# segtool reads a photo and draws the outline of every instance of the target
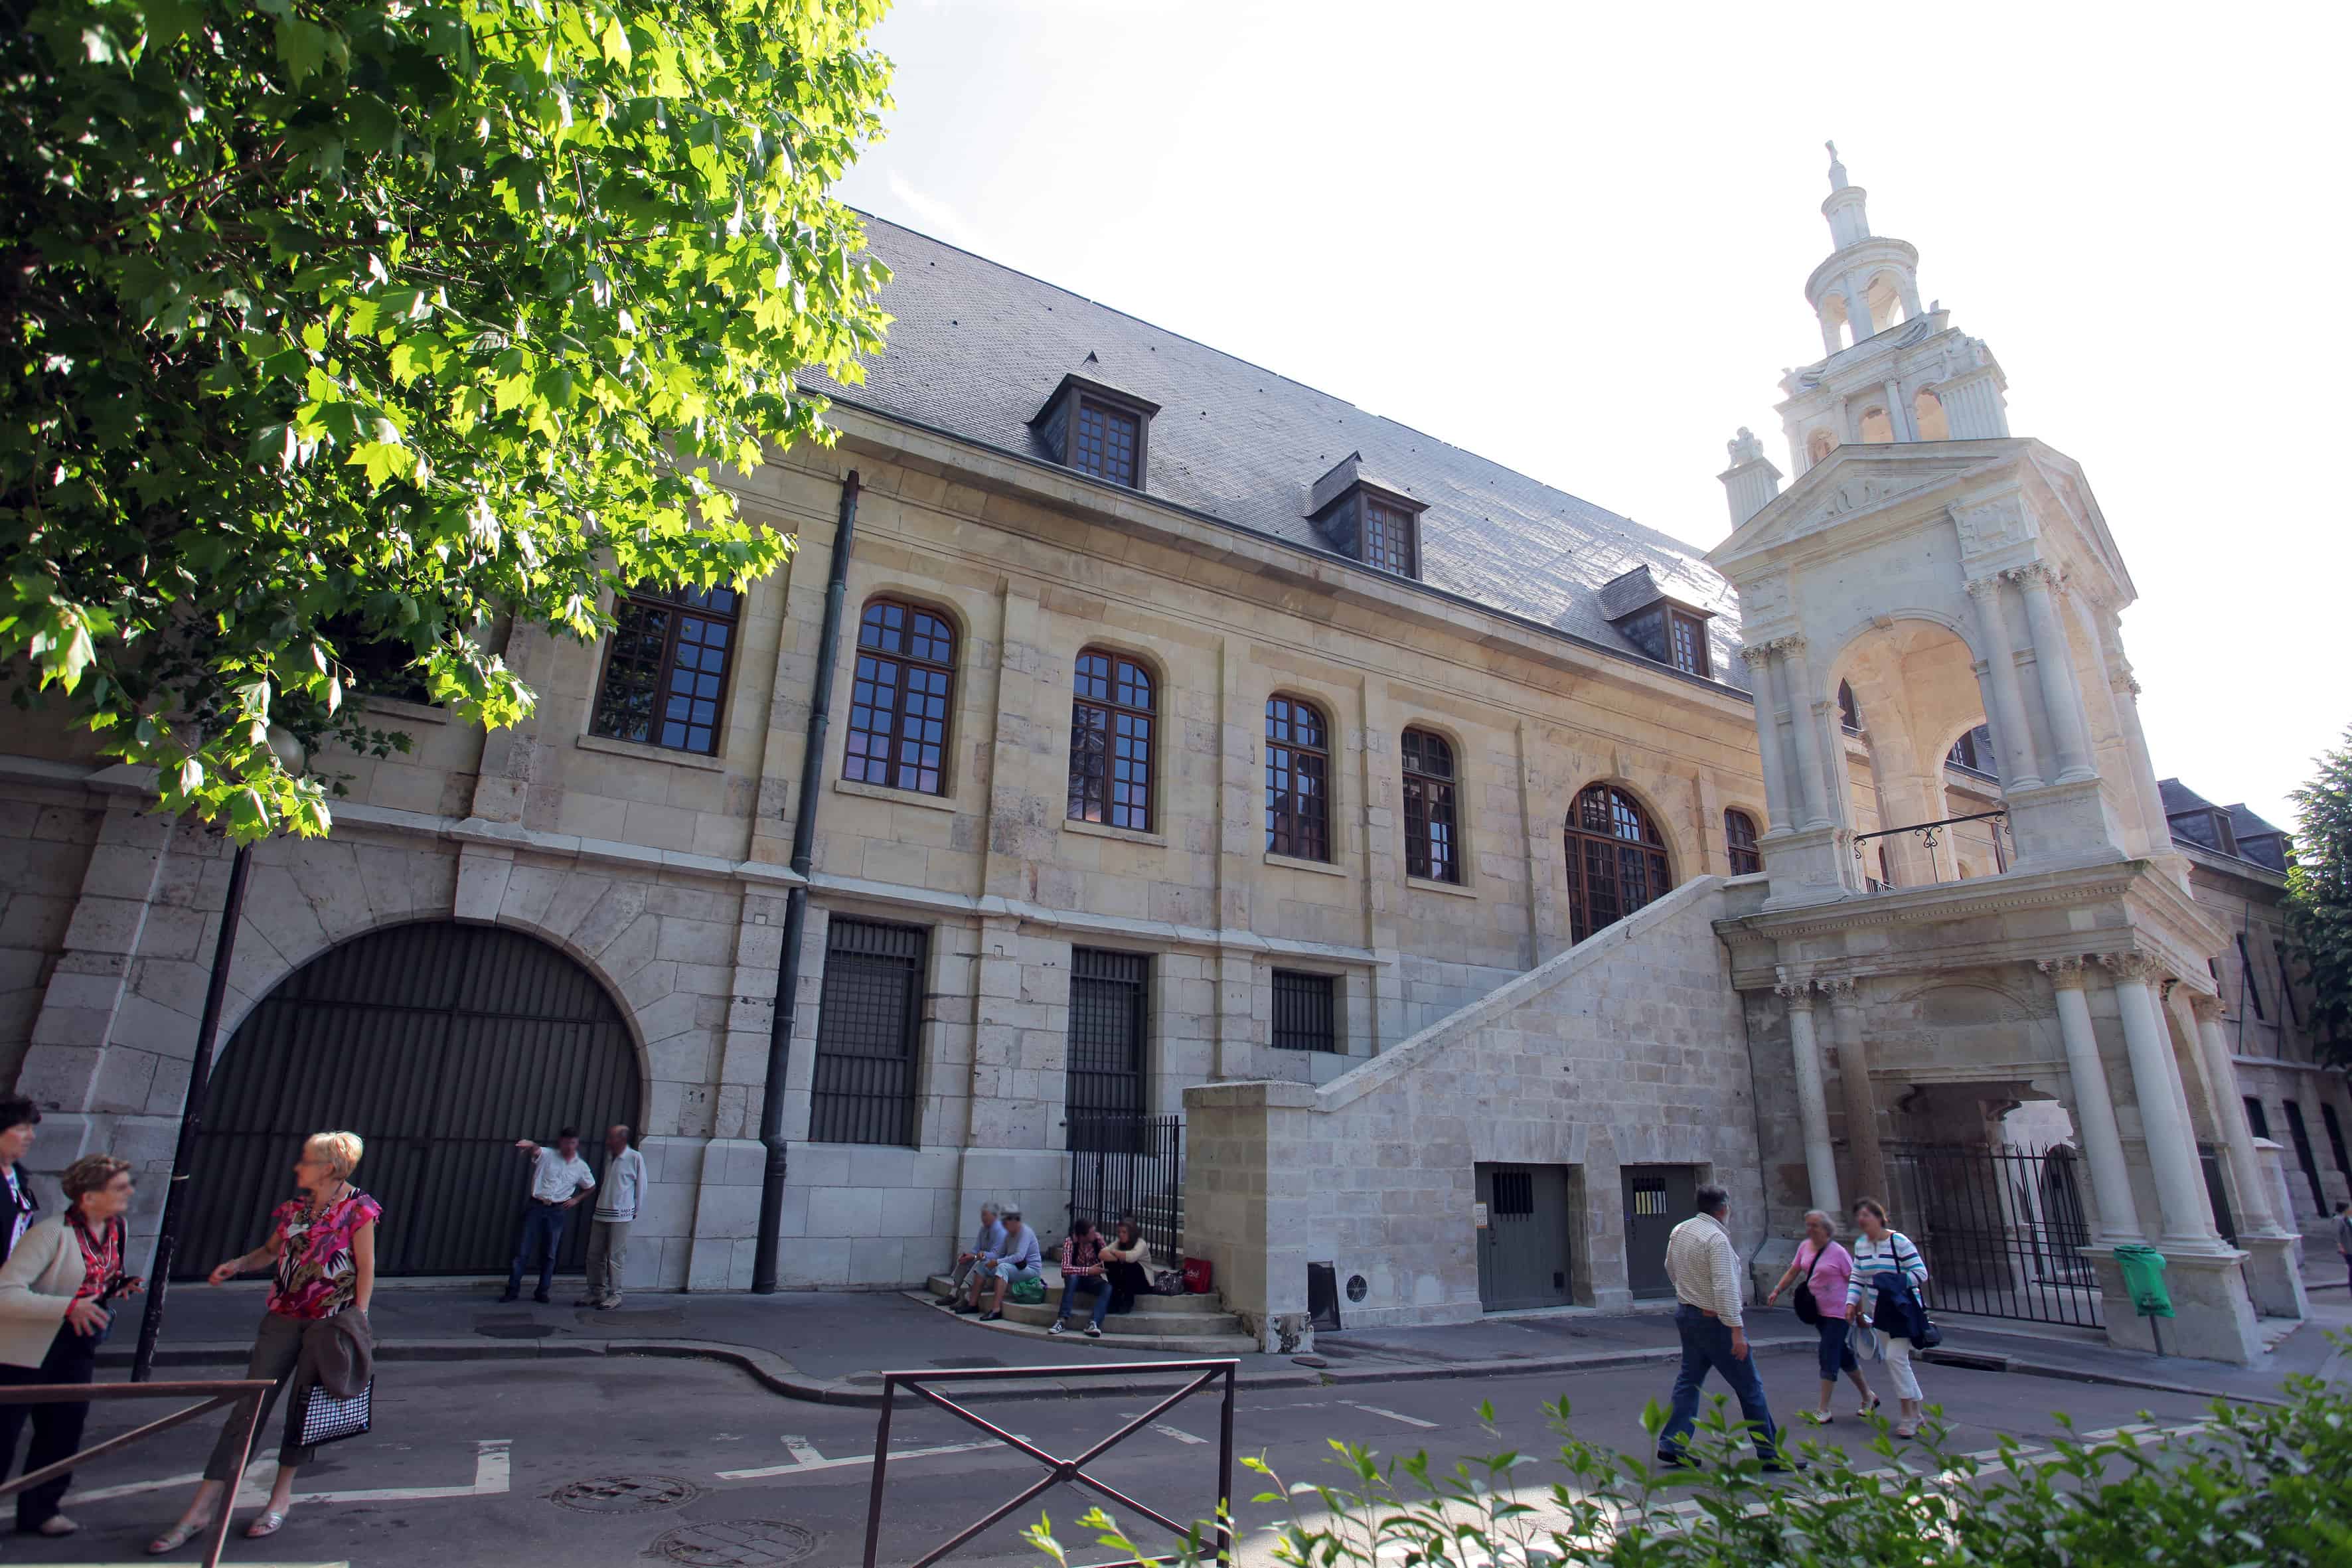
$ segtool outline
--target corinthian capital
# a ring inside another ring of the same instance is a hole
[[[2005,574],[1997,573],[1969,580],[1966,585],[1967,592],[1973,598],[1980,598],[1996,592]]]
[[[2202,992],[2194,992],[2189,996],[2190,1006],[2200,1024],[2218,1021],[2222,1016],[2223,1004],[2218,995]]]
[[[2058,572],[2046,562],[2035,561],[2021,566],[2007,569],[2000,574],[2002,577],[2016,584],[2021,588],[2030,588],[2037,584],[2054,591],[2060,587],[2063,581]]]
[[[2082,990],[2085,982],[2085,962],[2081,956],[2070,956],[2037,962],[2036,967],[2048,978],[2054,988],[2064,990]]]
[[[1852,977],[1835,977],[1817,981],[1819,987],[1829,999],[1833,1008],[1855,1005],[1857,1002],[1857,982]]]
[[[1739,658],[1751,668],[1760,668],[1769,663],[1773,652],[1773,645],[1768,641],[1760,643],[1744,646],[1738,651]]]
[[[1774,651],[1791,658],[1802,655],[1807,646],[1805,638],[1800,635],[1791,634],[1773,639],[1768,646]]]
[[[2150,955],[2133,952],[2101,954],[2099,960],[2116,980],[2151,984],[2168,978],[2168,971],[2161,961]]]

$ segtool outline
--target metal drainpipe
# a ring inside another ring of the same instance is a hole
[[[803,879],[788,889],[778,984],[772,1010],[760,1134],[766,1150],[751,1289],[756,1293],[772,1293],[778,1289],[780,1231],[789,1153],[783,1130],[785,1085],[801,965],[807,897],[805,879],[811,873],[816,815],[829,722],[830,696],[836,668],[847,569],[853,548],[860,476],[852,469],[844,483],[826,589],[817,662],[814,674],[790,866]]]

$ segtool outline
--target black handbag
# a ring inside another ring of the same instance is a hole
[[[312,1447],[364,1435],[371,1429],[373,1375],[355,1395],[340,1398],[315,1383],[304,1390],[289,1409],[287,1437],[289,1447]]]
[[[1815,1257],[1808,1265],[1804,1274],[1798,1282],[1792,1300],[1792,1308],[1799,1321],[1809,1325],[1818,1325],[1822,1320],[1822,1312],[1810,1293],[1810,1280],[1821,1258],[1821,1251],[1817,1251]]]

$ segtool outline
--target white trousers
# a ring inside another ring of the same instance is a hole
[[[1898,1398],[1916,1402],[1922,1399],[1922,1392],[1912,1365],[1913,1343],[1906,1338],[1893,1336],[1874,1329],[1865,1331],[1872,1341],[1877,1358],[1885,1362]]]

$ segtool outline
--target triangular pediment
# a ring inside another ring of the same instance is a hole
[[[1805,471],[1794,483],[1706,555],[1708,563],[1736,581],[1742,574],[1737,567],[1804,539],[1843,528],[1943,489],[2014,468],[2030,443],[2013,438],[1975,441],[1872,444],[1843,446]]]
[[[2115,606],[2118,609],[2137,599],[2137,591],[2130,580],[2120,552],[2080,465],[2062,453],[2036,442],[2029,458],[2030,468],[2053,503],[2068,519],[2080,547],[2092,554],[2111,577],[2119,595]]]

